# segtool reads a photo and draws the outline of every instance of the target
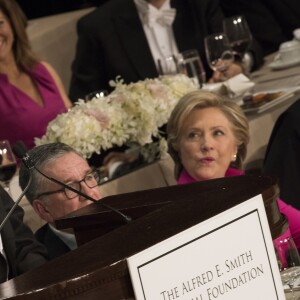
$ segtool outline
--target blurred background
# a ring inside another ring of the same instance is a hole
[[[90,7],[94,6],[98,6],[109,0],[46,0],[42,1],[38,0],[16,0],[21,7],[25,13],[28,19],[33,19],[57,14],[76,10]]]

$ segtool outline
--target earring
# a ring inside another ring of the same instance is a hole
[[[237,158],[237,154],[235,153],[233,156],[233,157],[232,161],[235,162]]]

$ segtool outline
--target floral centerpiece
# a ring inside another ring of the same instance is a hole
[[[119,78],[109,83],[114,87],[114,91],[107,96],[102,98],[94,98],[87,103],[80,99],[74,107],[67,112],[59,115],[54,120],[50,122],[47,128],[46,134],[40,139],[35,140],[36,145],[54,142],[62,142],[68,144],[88,158],[94,153],[99,153],[112,147],[126,145],[128,146],[137,144],[144,147],[152,144],[153,139],[157,140],[162,154],[166,149],[166,143],[164,139],[160,134],[159,128],[167,122],[173,108],[179,99],[187,93],[198,88],[193,81],[184,75],[176,75],[174,76],[164,76],[154,79],[148,79],[134,83],[129,84],[125,84]]]

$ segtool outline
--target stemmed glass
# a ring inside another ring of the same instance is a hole
[[[229,44],[228,38],[227,38],[226,34],[222,33],[216,33],[205,37],[205,47],[206,57],[209,65],[212,70],[220,72],[226,80],[228,79],[227,74],[228,69],[232,64],[234,60],[234,55]],[[227,86],[229,98],[234,96],[229,86],[227,80]]]
[[[0,181],[2,181],[4,186],[5,190],[9,192],[9,183],[13,176],[15,175],[17,167],[16,159],[11,149],[11,148],[10,144],[8,140],[0,140]]]
[[[244,16],[239,15],[228,18],[223,19],[223,29],[228,38],[230,46],[234,53],[236,55],[239,57],[241,62],[243,63],[246,70],[248,72],[245,56],[246,52],[251,44],[252,39],[252,35],[247,22]]]
[[[278,261],[279,269],[283,285],[288,285],[291,291],[292,295],[292,299],[295,300],[294,290],[294,286],[296,279],[300,277],[300,259],[298,251],[296,246],[292,237],[288,237],[278,241],[274,242],[274,245]]]

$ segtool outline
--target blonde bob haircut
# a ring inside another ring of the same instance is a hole
[[[249,141],[249,125],[247,119],[240,106],[231,100],[227,100],[216,94],[211,92],[201,90],[197,90],[189,93],[182,97],[174,108],[169,119],[167,126],[167,131],[168,151],[175,163],[175,177],[178,179],[183,168],[180,158],[179,147],[181,136],[181,131],[185,122],[192,112],[199,109],[212,108],[217,108],[223,113],[230,122],[232,130],[237,142],[238,150],[236,162],[233,162],[231,166],[238,168],[242,168],[242,164],[246,156],[247,150],[247,145]]]
[[[9,23],[12,29],[14,36],[13,51],[17,66],[22,70],[28,70],[34,67],[37,62],[37,58],[32,51],[26,30],[27,24],[27,19],[20,7],[15,0],[0,0],[0,10],[4,15]]]

